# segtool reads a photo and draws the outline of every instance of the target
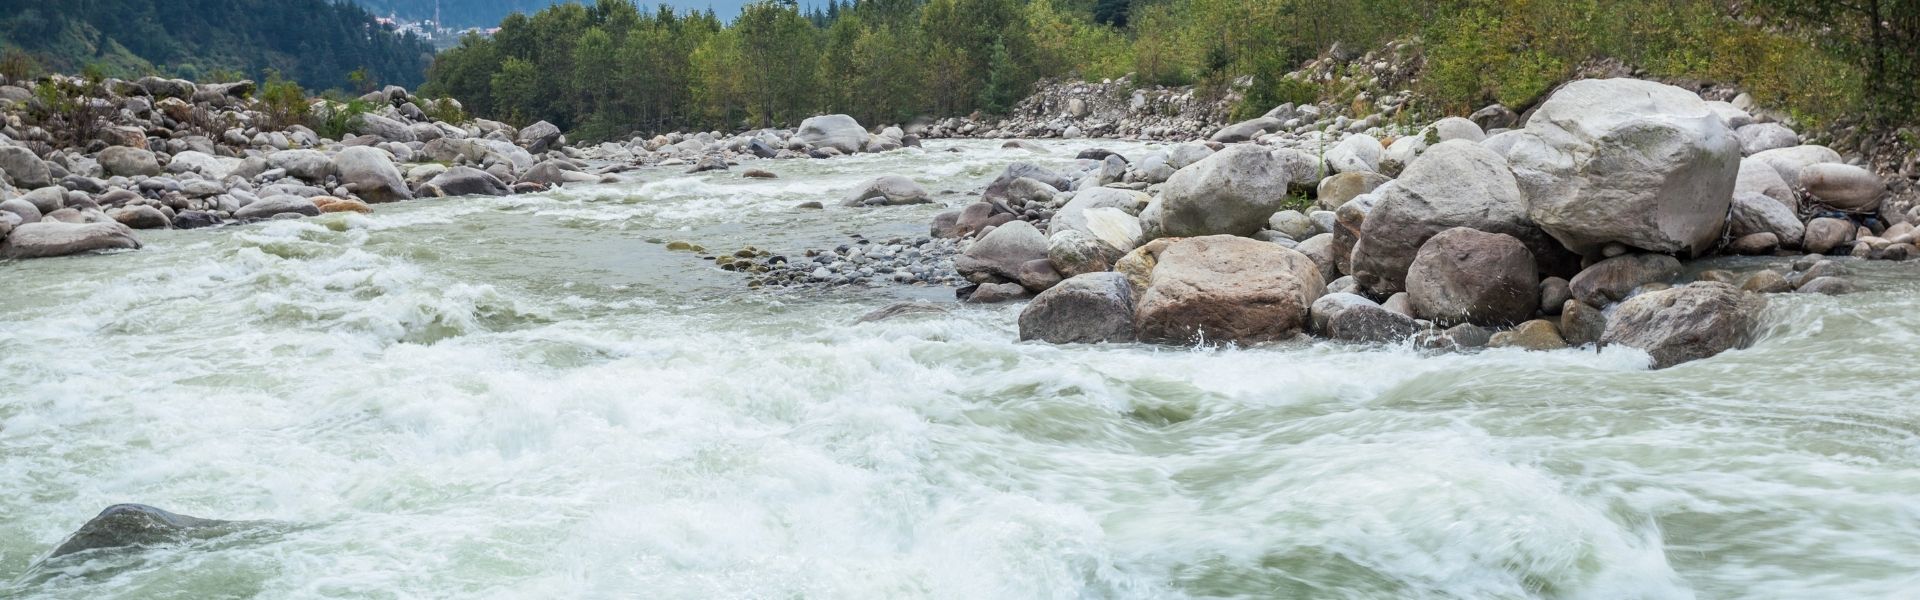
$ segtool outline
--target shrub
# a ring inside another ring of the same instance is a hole
[[[259,89],[258,98],[262,112],[268,116],[272,126],[283,129],[293,125],[303,123],[308,119],[310,110],[307,94],[298,84],[285,78],[276,71],[269,71],[267,80]]]

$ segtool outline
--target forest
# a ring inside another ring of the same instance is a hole
[[[379,26],[368,11],[352,3],[317,0],[0,0],[0,46],[6,47],[11,70],[74,73],[90,68],[111,76],[130,77],[155,74],[201,80],[245,77],[263,79],[273,71],[311,88],[350,90],[374,84],[420,85],[433,49],[419,38],[398,34]]]
[[[1436,0],[860,0],[803,8],[791,0],[751,2],[730,22],[715,14],[605,0],[590,7],[570,3],[507,17],[493,38],[474,36],[436,57],[427,90],[460,98],[474,113],[519,122],[545,119],[592,139],[688,127],[732,128],[792,123],[813,113],[846,112],[865,122],[902,122],[917,117],[1005,111],[1043,77],[1117,78],[1132,73],[1139,85],[1223,85],[1249,76],[1248,113],[1318,93],[1314,86],[1279,76],[1334,45],[1363,50],[1395,39],[1419,39],[1427,60],[1419,91],[1446,110],[1466,110],[1495,101],[1522,108],[1535,101],[1588,60],[1607,57],[1644,68],[1656,76],[1738,83],[1763,101],[1813,123],[1860,116],[1911,122],[1915,107],[1920,5],[1895,0]]]

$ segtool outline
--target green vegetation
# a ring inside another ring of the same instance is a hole
[[[1237,115],[1254,116],[1284,102],[1324,100],[1366,108],[1364,99],[1339,95],[1359,72],[1335,73],[1332,81],[1310,81],[1283,76],[1335,47],[1352,56],[1394,40],[1418,40],[1426,71],[1412,75],[1436,111],[1460,114],[1496,101],[1521,111],[1598,59],[1617,59],[1660,76],[1742,85],[1761,101],[1815,124],[1867,113],[1886,120],[1911,121],[1918,77],[1900,75],[1920,62],[1920,8],[1892,0],[1483,0],[918,0],[862,0],[804,13],[792,0],[761,0],[747,4],[730,24],[713,14],[638,8],[625,0],[604,0],[591,7],[569,4],[507,18],[493,38],[473,36],[438,57],[430,72],[429,90],[461,99],[475,114],[522,123],[545,119],[590,140],[667,129],[791,124],[810,114],[843,112],[869,123],[1007,110],[1042,77],[1076,76],[1094,80],[1134,74],[1138,85],[1197,85],[1213,96],[1237,79],[1251,81]],[[1877,13],[1849,11],[1856,4],[1881,5]]]
[[[76,73],[90,66],[116,78],[156,74],[205,81],[230,77],[237,72],[258,79],[271,69],[307,86],[322,89],[351,89],[348,74],[362,68],[367,82],[413,86],[423,82],[425,68],[431,60],[431,48],[418,38],[396,34],[376,24],[373,16],[357,6],[325,0],[68,0],[54,1],[0,0],[0,44],[7,52],[0,60],[0,72],[16,70],[14,55],[29,57],[33,76],[50,72]]]

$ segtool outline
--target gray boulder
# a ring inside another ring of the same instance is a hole
[[[1459,226],[1491,233],[1502,233],[1524,241],[1538,258],[1556,250],[1550,240],[1528,220],[1526,201],[1504,161],[1492,151],[1472,142],[1458,140],[1436,144],[1413,162],[1398,180],[1377,190],[1378,205],[1365,215],[1360,234],[1351,252],[1350,273],[1372,293],[1383,296],[1404,290],[1406,273],[1421,248],[1433,235]]]
[[[1765,151],[1796,146],[1800,144],[1800,138],[1795,132],[1778,123],[1756,123],[1739,127],[1736,132],[1741,144],[1743,154],[1749,156]]]
[[[1226,126],[1211,136],[1210,141],[1224,143],[1233,143],[1249,141],[1262,135],[1280,130],[1285,123],[1277,119],[1265,117],[1261,117]]]
[[[44,187],[54,184],[54,180],[46,163],[42,161],[30,150],[24,147],[7,145],[0,141],[0,174],[15,186],[28,189]]]
[[[1887,191],[1886,183],[1877,175],[1863,168],[1851,165],[1834,163],[1811,164],[1802,168],[1798,177],[1799,184],[1812,196],[1820,202],[1837,209],[1855,212],[1872,211],[1878,208],[1880,199]]]
[[[1764,195],[1780,204],[1790,212],[1799,210],[1799,196],[1770,164],[1751,158],[1742,159],[1734,190],[1735,196],[1748,193]]]
[[[930,194],[925,188],[910,178],[894,175],[888,175],[869,180],[854,190],[842,204],[849,206],[881,205],[892,206],[931,203]]]
[[[1770,197],[1752,193],[1736,193],[1730,214],[1729,233],[1734,238],[1761,233],[1772,233],[1778,241],[1788,247],[1800,247],[1805,234],[1805,226],[1793,211]]]
[[[409,126],[401,121],[372,113],[365,113],[354,118],[352,123],[354,132],[361,135],[370,135],[385,141],[391,141],[403,143],[416,142],[417,138]]]
[[[50,186],[33,190],[23,195],[18,199],[34,206],[42,216],[66,207],[67,197],[67,189],[56,186]]]
[[[143,205],[137,205],[111,209],[107,214],[117,222],[133,229],[163,229],[169,227],[172,221],[166,214],[151,206]]]
[[[107,174],[115,176],[156,176],[163,172],[155,154],[149,150],[125,146],[115,146],[104,149],[99,155],[99,161]]]
[[[1349,293],[1328,293],[1311,304],[1311,317],[1314,331],[1327,338],[1349,341],[1376,343],[1392,343],[1412,336],[1421,329],[1412,317],[1391,311],[1362,296]]]
[[[1478,124],[1467,118],[1455,117],[1446,117],[1434,123],[1431,127],[1432,134],[1437,142],[1460,140],[1477,143],[1485,140],[1487,136],[1485,132]]]
[[[1651,254],[1628,254],[1600,261],[1583,270],[1570,281],[1570,290],[1575,299],[1596,307],[1602,307],[1625,298],[1636,289],[1648,284],[1669,282],[1680,274],[1682,267],[1680,261],[1670,256]]]
[[[381,203],[412,199],[412,194],[401,174],[388,155],[383,151],[372,147],[358,146],[344,149],[333,157],[332,163],[341,180],[353,189],[356,195],[370,203]]]
[[[1315,205],[1321,210],[1334,211],[1347,202],[1360,195],[1372,192],[1392,179],[1380,174],[1369,172],[1349,172],[1336,174],[1323,179],[1318,185]]]
[[[1111,272],[1100,272],[1074,276],[1039,294],[1023,310],[1018,320],[1021,341],[1038,340],[1056,344],[1073,343],[1129,342],[1134,340],[1134,315],[1132,289],[1125,275]]]
[[[1373,173],[1378,171],[1380,161],[1385,151],[1384,147],[1378,139],[1366,134],[1356,134],[1343,139],[1326,152],[1325,159],[1330,169],[1337,173]]]
[[[131,229],[117,222],[72,223],[44,220],[39,222],[19,225],[0,243],[0,257],[18,259],[63,256],[100,250],[137,249],[142,245],[133,235]]]
[[[816,148],[833,148],[843,153],[850,154],[860,152],[869,139],[869,134],[854,118],[843,114],[834,114],[812,117],[804,120],[794,135],[795,140]]]
[[[503,196],[510,194],[511,189],[497,177],[485,171],[463,166],[456,166],[436,175],[424,185],[436,187],[448,196],[480,195]]]
[[[1221,234],[1243,236],[1250,235],[1264,227],[1269,217],[1282,208],[1292,186],[1313,184],[1320,179],[1318,159],[1296,150],[1275,150],[1253,145],[1240,145],[1227,148],[1177,172],[1163,185],[1157,227],[1143,227],[1171,237],[1190,237]]]
[[[237,219],[249,220],[256,219],[267,219],[282,214],[297,214],[307,216],[316,216],[320,214],[319,208],[309,199],[291,194],[283,194],[265,197],[248,204],[233,212],[233,216]]]
[[[561,143],[562,133],[558,127],[542,119],[520,130],[516,137],[516,142],[530,153],[539,154],[558,147]]]
[[[1048,239],[1030,224],[1024,221],[1011,221],[996,227],[985,236],[977,240],[954,260],[955,269],[975,282],[986,282],[995,277],[1011,280],[1017,280],[1022,267],[1028,261],[1048,259]]]
[[[1693,92],[1659,83],[1632,79],[1581,80],[1565,85],[1535,111],[1507,157],[1529,200],[1529,215],[1542,228],[1576,253],[1594,255],[1609,242],[1653,251],[1700,254],[1713,248],[1722,232],[1741,158],[1738,140],[1715,113]]]
[[[0,212],[11,214],[17,219],[17,224],[34,223],[40,221],[45,211],[41,211],[37,205],[27,200],[20,198],[14,198],[0,202]]]
[[[1773,167],[1790,188],[1795,189],[1803,187],[1799,179],[1800,172],[1809,165],[1845,162],[1836,151],[1824,146],[1812,145],[1802,145],[1765,151],[1752,155],[1750,159]]]
[[[1803,242],[1804,249],[1815,254],[1825,254],[1850,242],[1858,230],[1850,220],[1827,217],[1813,219],[1806,224]]]
[[[150,506],[135,504],[121,504],[108,507],[69,536],[49,554],[49,559],[90,551],[173,545],[228,535],[249,525],[241,522],[211,520],[177,514]]]
[[[334,164],[328,156],[318,150],[283,150],[267,155],[267,164],[274,169],[284,169],[288,175],[304,181],[316,183],[325,181],[328,176],[334,174]]]
[[[1686,286],[1646,293],[1628,300],[1615,309],[1601,339],[1604,343],[1625,345],[1647,351],[1653,358],[1653,368],[1660,369],[1713,356],[1730,349],[1745,347],[1752,341],[1766,303],[1764,296],[1743,291],[1731,285],[1717,282],[1697,282]]]
[[[1539,279],[1534,258],[1524,244],[1512,236],[1455,227],[1435,235],[1423,245],[1407,273],[1407,292],[1414,315],[1444,326],[1466,323],[1495,326],[1511,325],[1527,320],[1540,306]]]

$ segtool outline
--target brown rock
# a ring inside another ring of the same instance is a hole
[[[1149,284],[1136,309],[1136,329],[1142,341],[1182,344],[1200,341],[1248,344],[1281,340],[1296,336],[1309,325],[1309,308],[1325,291],[1325,284],[1312,260],[1293,250],[1270,243],[1232,236],[1220,235],[1184,239],[1168,245],[1153,268]]]

